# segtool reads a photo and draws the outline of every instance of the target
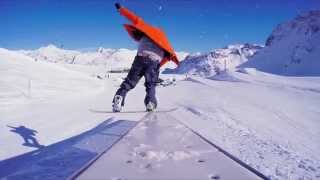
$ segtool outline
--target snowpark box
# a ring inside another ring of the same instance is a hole
[[[87,164],[93,160],[99,155],[111,148],[116,142],[120,140],[120,137],[125,135],[130,129],[136,125],[137,122],[125,120],[117,120],[110,118],[100,124],[91,130],[57,143],[41,148],[37,150],[4,160],[0,162],[0,180],[6,180],[13,179],[11,180],[40,179],[52,180],[61,179],[67,179],[72,173],[76,172],[79,168],[85,164]]]
[[[72,179],[115,179],[119,180],[126,179],[236,179],[240,180],[261,179],[267,179],[266,177],[252,169],[249,169],[240,162],[240,163],[229,157],[220,149],[209,143],[204,139],[179,121],[165,112],[149,113],[125,136],[109,150],[105,153],[100,155],[96,160],[87,164],[69,178]]]

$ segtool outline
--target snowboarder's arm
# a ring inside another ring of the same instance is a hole
[[[177,58],[172,58],[172,60],[178,67],[180,63],[179,62]]]
[[[39,133],[35,130],[30,130],[34,133]]]
[[[6,126],[13,129],[9,130],[12,132],[17,132],[17,128],[9,125]]]
[[[7,127],[15,129],[17,127],[12,127],[14,126],[7,125]]]
[[[126,8],[122,6],[118,3],[115,4],[115,5],[118,10],[122,16],[126,17],[129,20],[134,24],[136,24],[140,21],[143,20],[138,16],[136,15],[132,12]]]
[[[160,67],[161,67],[170,60],[169,59],[168,57],[164,57],[161,61],[160,63]]]

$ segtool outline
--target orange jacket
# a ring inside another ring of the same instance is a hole
[[[170,56],[168,57],[164,57],[162,61],[160,62],[160,66],[164,65],[167,62],[171,60],[178,65],[179,65],[179,63],[178,59],[174,50],[170,44],[164,32],[160,29],[156,27],[154,27],[144,22],[143,19],[134,14],[134,13],[123,7],[122,6],[119,10],[120,14],[122,15],[132,22],[132,24],[124,24],[124,26],[127,31],[132,38],[137,41],[134,36],[133,33],[136,29],[142,32],[155,42],[156,44],[170,54]]]

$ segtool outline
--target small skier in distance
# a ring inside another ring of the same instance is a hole
[[[174,61],[178,66],[179,62],[177,57],[166,36],[162,30],[158,28],[152,26],[146,23],[139,17],[127,9],[123,7],[118,3],[115,3],[115,5],[120,14],[130,20],[132,24],[125,24],[124,26],[127,31],[132,38],[139,43],[138,48],[137,54],[135,58],[131,68],[127,76],[120,86],[115,95],[113,99],[113,112],[120,112],[125,102],[125,98],[128,91],[134,88],[143,75],[145,79],[146,95],[144,101],[145,106],[147,111],[152,111],[156,109],[157,105],[157,100],[155,94],[155,88],[158,81],[159,75],[159,70],[162,65],[169,61]]]

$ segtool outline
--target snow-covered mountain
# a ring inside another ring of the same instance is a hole
[[[218,73],[225,70],[233,70],[239,65],[247,61],[249,57],[253,56],[256,52],[260,50],[262,47],[258,45],[245,44],[241,45],[230,45],[224,48],[214,50],[208,53],[203,54],[199,53],[192,54],[187,56],[184,61],[183,60],[178,68],[172,70],[168,69],[163,72],[166,73],[171,73],[186,74],[184,73],[192,74],[196,74],[206,76],[210,76]]]
[[[124,69],[129,68],[136,53],[136,50],[122,49],[111,49],[99,48],[95,51],[83,52],[72,50],[67,50],[59,48],[53,45],[49,45],[46,47],[42,47],[38,49],[34,50],[23,50],[19,52],[31,57],[36,61],[43,61],[55,63],[68,64],[96,65],[104,65],[110,67],[107,69]]]
[[[240,67],[248,67],[255,68],[259,70],[275,74],[294,76],[313,76],[320,75],[320,11],[311,11],[299,15],[291,21],[280,24],[272,33],[268,38],[266,42],[266,47],[249,61]]]
[[[73,50],[67,50],[59,48],[51,44],[46,47],[42,47],[38,49],[34,50],[23,50],[17,51],[34,59],[34,61],[44,61],[53,63],[68,64],[94,65],[101,65],[105,66],[109,70],[122,70],[129,69],[131,65],[136,54],[136,50],[131,50],[122,48],[120,49],[99,48],[95,51],[88,51],[84,52]],[[183,60],[189,53],[185,52],[178,52],[177,55],[179,60]],[[170,64],[167,66],[170,67]]]
[[[55,63],[72,63],[75,57],[80,54],[80,52],[71,50],[67,50],[61,49],[57,47],[54,45],[51,44],[46,47],[42,47],[38,49],[34,50],[21,50],[17,51],[28,56],[32,58],[36,61],[43,61]]]

